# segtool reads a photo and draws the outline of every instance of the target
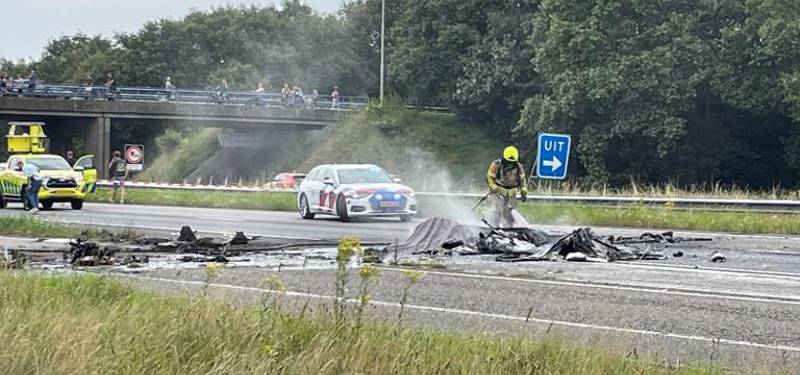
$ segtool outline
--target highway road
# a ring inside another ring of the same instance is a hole
[[[359,235],[364,241],[391,240],[405,237],[413,227],[414,223],[400,223],[399,219],[391,218],[361,222],[342,223],[335,219],[322,217],[312,222],[303,221],[297,213],[217,209],[122,205],[87,203],[82,211],[73,211],[58,205],[54,211],[41,211],[39,216],[48,220],[91,225],[117,226],[144,230],[171,231],[177,232],[183,225],[189,225],[195,230],[207,233],[232,233],[243,230],[247,235],[269,235],[279,237],[307,239],[336,239],[346,236]],[[17,214],[21,211],[13,209],[0,211],[3,214]]]
[[[582,263],[546,262],[502,264],[491,261],[491,257],[467,257],[433,260],[443,269],[429,270],[413,289],[407,312],[407,323],[441,329],[507,337],[552,335],[579,345],[625,354],[653,357],[671,364],[698,361],[710,361],[746,372],[768,373],[781,368],[800,375],[800,238],[777,236],[741,236],[694,233],[690,236],[706,235],[714,237],[714,242],[687,243],[666,249],[667,254],[681,249],[685,256],[657,262]],[[302,221],[295,213],[207,209],[87,204],[83,212],[59,210],[41,213],[44,219],[76,223],[119,226],[174,232],[183,224],[205,232],[230,233],[242,229],[246,234],[309,239],[325,239],[356,235],[367,240],[392,240],[404,237],[417,224],[388,220],[348,223],[331,220]],[[290,290],[283,298],[288,302],[329,302],[335,280],[332,270],[289,267],[278,271]],[[226,269],[212,287],[215,296],[243,303],[257,303],[267,291],[259,287],[266,276],[278,272],[275,268],[243,267]],[[167,267],[117,275],[122,279],[148,289],[166,293],[179,293],[200,288],[205,277],[203,270]],[[372,292],[373,300],[373,318],[395,320],[402,286],[406,281],[399,268],[381,267],[381,281]],[[709,262],[711,252],[722,251],[729,259],[724,263]],[[600,233],[628,234],[641,231],[601,227]],[[567,232],[570,226],[546,226],[549,231]],[[3,215],[19,215],[18,210],[2,210]]]

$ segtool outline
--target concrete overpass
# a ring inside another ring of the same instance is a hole
[[[66,141],[71,137],[85,138],[87,152],[96,155],[98,164],[107,165],[111,148],[111,137],[112,125],[129,127],[144,126],[188,125],[239,129],[239,131],[270,130],[281,130],[292,131],[321,129],[332,123],[339,121],[351,111],[344,110],[288,108],[247,105],[203,104],[172,102],[146,102],[17,97],[0,97],[0,118],[4,121],[42,121],[47,124],[46,131],[51,140],[51,153],[63,154],[69,146]],[[106,168],[100,168],[99,172],[104,175]]]

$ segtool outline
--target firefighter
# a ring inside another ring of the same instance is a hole
[[[519,152],[515,146],[508,146],[503,151],[502,158],[494,161],[490,164],[487,173],[487,180],[489,191],[488,199],[490,203],[490,216],[489,220],[493,225],[503,227],[513,227],[515,223],[512,212],[516,207],[518,194],[524,203],[527,199],[527,180],[523,166],[519,161]]]

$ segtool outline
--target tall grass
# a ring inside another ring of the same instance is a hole
[[[138,237],[140,234],[132,230],[112,231],[103,230],[84,226],[73,226],[45,221],[25,214],[15,216],[0,216],[0,235],[11,236],[36,237],[46,236],[52,238],[58,237],[63,238],[77,238],[97,240],[126,239],[132,239]]]
[[[159,154],[148,168],[136,177],[143,181],[181,181],[188,176],[219,149],[218,137],[222,130],[214,128],[207,128],[193,132],[170,129],[156,139]]]
[[[290,192],[229,192],[195,191],[163,189],[146,189],[126,188],[124,201],[128,204],[192,207],[221,208],[266,210],[291,211],[296,211],[296,193]],[[91,202],[107,202],[108,188],[98,188],[94,194],[89,195],[87,200]]]
[[[546,224],[587,225],[685,230],[715,231],[748,234],[786,234],[795,235],[800,234],[800,222],[798,214],[786,213],[770,213],[696,210],[681,210],[665,207],[643,206],[590,206],[575,204],[546,204],[531,203],[519,205],[519,210],[531,223]]]
[[[779,186],[774,186],[768,189],[756,189],[745,186],[740,186],[733,184],[722,184],[718,182],[713,182],[694,184],[682,184],[678,182],[673,182],[657,184],[646,184],[633,182],[623,186],[589,185],[570,179],[562,181],[531,179],[531,184],[529,188],[530,194],[544,195],[591,196],[622,196],[645,197],[696,198],[749,199],[800,199],[800,190]]]
[[[318,312],[300,317],[274,309],[236,308],[201,297],[196,299],[162,297],[135,291],[107,278],[95,276],[58,276],[0,271],[0,364],[0,374],[287,374],[331,374],[354,373],[387,374],[710,374],[719,372],[710,368],[686,368],[668,370],[649,362],[571,348],[557,341],[504,340],[487,337],[451,335],[429,330],[407,330],[368,322],[357,330],[338,323],[328,315]]]

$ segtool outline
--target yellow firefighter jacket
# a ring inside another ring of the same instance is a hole
[[[527,180],[524,168],[520,162],[504,163],[499,159],[491,163],[487,172],[487,181],[490,191],[499,193],[504,196],[515,196],[520,193],[527,195]]]

